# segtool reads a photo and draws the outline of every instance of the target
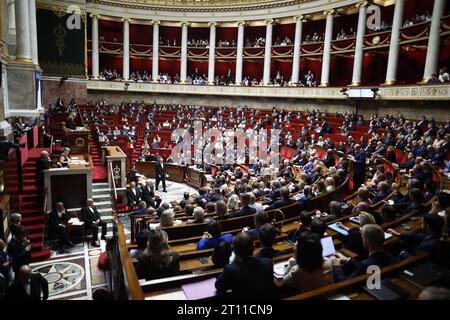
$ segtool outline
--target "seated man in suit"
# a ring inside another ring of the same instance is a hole
[[[262,211],[255,213],[254,220],[254,224],[255,228],[247,231],[253,241],[254,241],[258,240],[261,232],[260,228],[265,224],[270,222],[269,216],[268,216],[267,212]]]
[[[102,221],[99,213],[94,205],[94,201],[90,198],[86,200],[86,207],[81,208],[81,214],[82,218],[85,223],[85,228],[92,229],[93,234],[92,237],[92,247],[97,247],[101,246],[97,243],[98,237],[98,230],[101,226],[102,232],[101,239],[106,241],[107,228],[107,224],[103,221]]]
[[[158,208],[161,202],[161,199],[156,197],[154,191],[154,184],[149,180],[145,182],[145,185],[142,191],[141,198],[141,200],[146,202],[148,208],[150,206],[154,208]]]
[[[138,209],[130,213],[130,216],[141,216],[150,214],[156,211],[152,209],[153,211],[153,212],[147,208],[146,202],[144,201],[140,201],[138,205]]]
[[[131,183],[130,181],[130,189],[129,187],[126,191],[126,195],[128,204],[127,204],[129,209],[133,209],[136,205],[137,206],[141,198],[141,194],[139,190],[136,188],[136,184],[133,180]]]
[[[6,292],[6,300],[15,300],[19,301],[30,300],[47,300],[49,295],[48,283],[46,279],[39,273],[33,273],[31,268],[27,264],[20,267],[18,275]]]
[[[274,209],[280,208],[290,204],[293,201],[290,199],[290,195],[289,188],[285,186],[280,188],[280,197],[281,199],[274,201],[270,206],[265,209],[265,211],[268,211]]]
[[[253,249],[254,251],[253,241],[247,233],[240,233],[233,238],[233,245],[236,258],[232,264],[226,265],[217,280],[215,286],[219,295],[223,295],[229,290],[231,290],[231,296],[236,299],[276,299],[276,287],[273,280],[273,264],[268,258],[259,258],[253,257]]]
[[[400,260],[383,250],[383,246],[385,239],[383,228],[375,224],[367,224],[363,226],[361,233],[364,247],[368,251],[369,255],[365,260],[361,261],[346,257],[339,253],[331,260],[335,281],[341,281],[355,277],[366,273],[369,266],[374,265],[382,268]],[[344,273],[344,265],[348,272]]]
[[[237,211],[230,213],[229,216],[231,218],[243,216],[255,213],[256,211],[257,210],[249,206],[250,202],[250,195],[247,193],[242,193],[240,197],[241,209]]]
[[[287,250],[277,250],[272,247],[275,242],[276,237],[278,232],[272,224],[267,223],[258,229],[260,230],[259,234],[259,238],[261,246],[260,252],[256,254],[256,258],[266,258],[273,259],[274,257],[282,255],[287,253]]]
[[[434,258],[436,254],[436,250],[438,246],[442,233],[444,225],[444,219],[437,214],[424,214],[422,222],[422,232],[410,233],[400,233],[392,229],[388,229],[387,232],[399,237],[403,242],[405,246],[405,250],[401,254],[402,257],[406,257],[419,251],[424,251],[430,254],[431,257]]]
[[[62,202],[57,202],[55,205],[55,209],[50,213],[49,218],[49,225],[50,231],[55,233],[58,235],[60,250],[59,248],[60,253],[64,253],[64,246],[66,245],[72,248],[74,245],[70,239],[69,235],[67,231],[66,226],[70,218]]]
[[[389,192],[389,186],[387,182],[383,181],[379,183],[378,182],[377,189],[378,193],[371,198],[371,202],[374,204],[384,199],[388,196]]]

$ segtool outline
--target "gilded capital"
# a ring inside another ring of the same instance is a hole
[[[265,22],[267,25],[272,24],[276,23],[275,22],[275,20],[273,19],[268,19],[266,20],[265,21]]]
[[[218,23],[216,22],[210,22],[209,21],[208,26],[212,27],[210,26],[214,26],[217,27],[218,25]]]
[[[300,20],[304,20],[305,18],[306,17],[302,14],[300,14],[295,16],[294,17],[295,22],[296,21]]]
[[[90,17],[93,18],[100,19],[100,15],[96,13],[90,13]]]
[[[236,23],[238,24],[236,25],[241,26],[246,26],[246,22],[244,21],[240,21]]]
[[[129,18],[121,18],[121,22],[125,22],[130,23],[131,19]]]
[[[325,16],[333,15],[335,12],[335,10],[333,9],[327,9],[329,10],[325,10],[323,14]]]
[[[369,5],[368,1],[363,1],[359,2],[355,5],[357,9],[358,8],[359,9],[363,7],[367,7]]]
[[[161,21],[159,20],[153,20],[152,19],[151,24],[156,25],[160,25],[161,23]]]
[[[188,26],[191,24],[188,22],[181,22],[181,26],[183,27],[184,26]]]

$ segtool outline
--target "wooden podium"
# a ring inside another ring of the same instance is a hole
[[[70,130],[64,127],[65,136],[66,142],[70,148],[72,154],[81,154],[85,155],[89,154],[89,140],[90,130],[83,127],[77,127],[81,129],[74,130]]]

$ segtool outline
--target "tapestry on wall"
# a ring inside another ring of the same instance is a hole
[[[85,57],[85,26],[86,20],[84,14],[78,15],[59,10],[49,10],[38,8],[37,13],[38,43],[39,63],[43,71],[43,75],[52,76],[76,78],[86,78]]]

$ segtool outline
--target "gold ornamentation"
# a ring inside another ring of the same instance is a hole
[[[376,45],[380,42],[381,38],[378,36],[376,36],[372,38],[372,44],[375,45]]]
[[[56,47],[58,50],[59,55],[62,56],[65,48],[65,38],[67,35],[67,31],[60,22],[58,25],[54,30],[53,32],[56,37],[56,41],[55,43]]]
[[[85,140],[82,138],[77,138],[75,141],[75,145],[78,147],[83,147],[85,144]]]

